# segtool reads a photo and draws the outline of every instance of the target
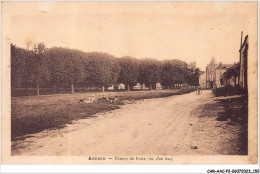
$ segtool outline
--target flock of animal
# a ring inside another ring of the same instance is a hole
[[[116,96],[110,96],[110,93],[108,98],[103,95],[101,98],[101,96],[96,100],[94,95],[91,95],[93,96],[87,98],[86,100],[82,98],[80,100],[79,98],[79,103],[92,103],[96,101],[99,102],[112,102],[110,103],[116,102],[118,101],[118,97]]]

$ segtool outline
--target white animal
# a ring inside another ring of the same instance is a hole
[[[89,96],[87,100],[85,100],[81,98],[79,101],[80,104],[81,102],[88,103],[93,103],[95,101],[95,97],[93,94],[90,98]]]

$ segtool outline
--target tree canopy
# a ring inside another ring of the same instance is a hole
[[[104,91],[104,89],[114,84],[123,83],[129,91],[131,89],[138,83],[149,87],[150,89],[155,88],[156,83],[161,83],[164,88],[174,88],[174,84],[181,84],[186,83],[190,85],[198,85],[198,82],[200,70],[196,66],[196,62],[187,63],[177,59],[160,61],[152,58],[138,59],[128,56],[118,58],[107,53],[99,52],[85,52],[75,49],[64,48],[58,47],[46,48],[44,43],[39,43],[34,46],[33,50],[23,49],[11,44],[11,74],[12,88],[24,88],[26,92],[28,87],[37,87],[37,94],[39,94],[39,87],[48,87],[52,86],[57,89],[61,87],[72,87],[72,93],[74,93],[74,85],[79,85],[98,88]]]

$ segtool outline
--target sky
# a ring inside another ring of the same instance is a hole
[[[59,46],[78,49],[86,52],[93,51],[106,52],[118,57],[126,56],[130,56],[138,58],[155,58],[160,60],[169,59],[179,59],[188,62],[196,61],[197,66],[204,70],[206,66],[214,56],[216,62],[233,63],[239,61],[239,51],[241,36],[241,31],[249,35],[256,35],[257,31],[257,2],[2,2],[2,41],[8,41],[24,48],[28,47],[32,48],[34,43],[44,42],[47,47]]]

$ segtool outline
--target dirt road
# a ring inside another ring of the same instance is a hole
[[[213,93],[208,90],[199,95],[194,92],[186,94],[164,98],[149,99],[138,101],[134,103],[124,105],[119,109],[90,118],[76,121],[63,129],[43,131],[14,144],[13,155],[69,155],[73,156],[82,155],[108,155],[170,155],[183,155],[198,154],[202,155],[225,154],[233,154],[231,140],[237,138],[235,127],[216,120],[217,115],[217,111],[210,112],[211,116],[203,116],[205,105],[217,103],[213,99]]]

